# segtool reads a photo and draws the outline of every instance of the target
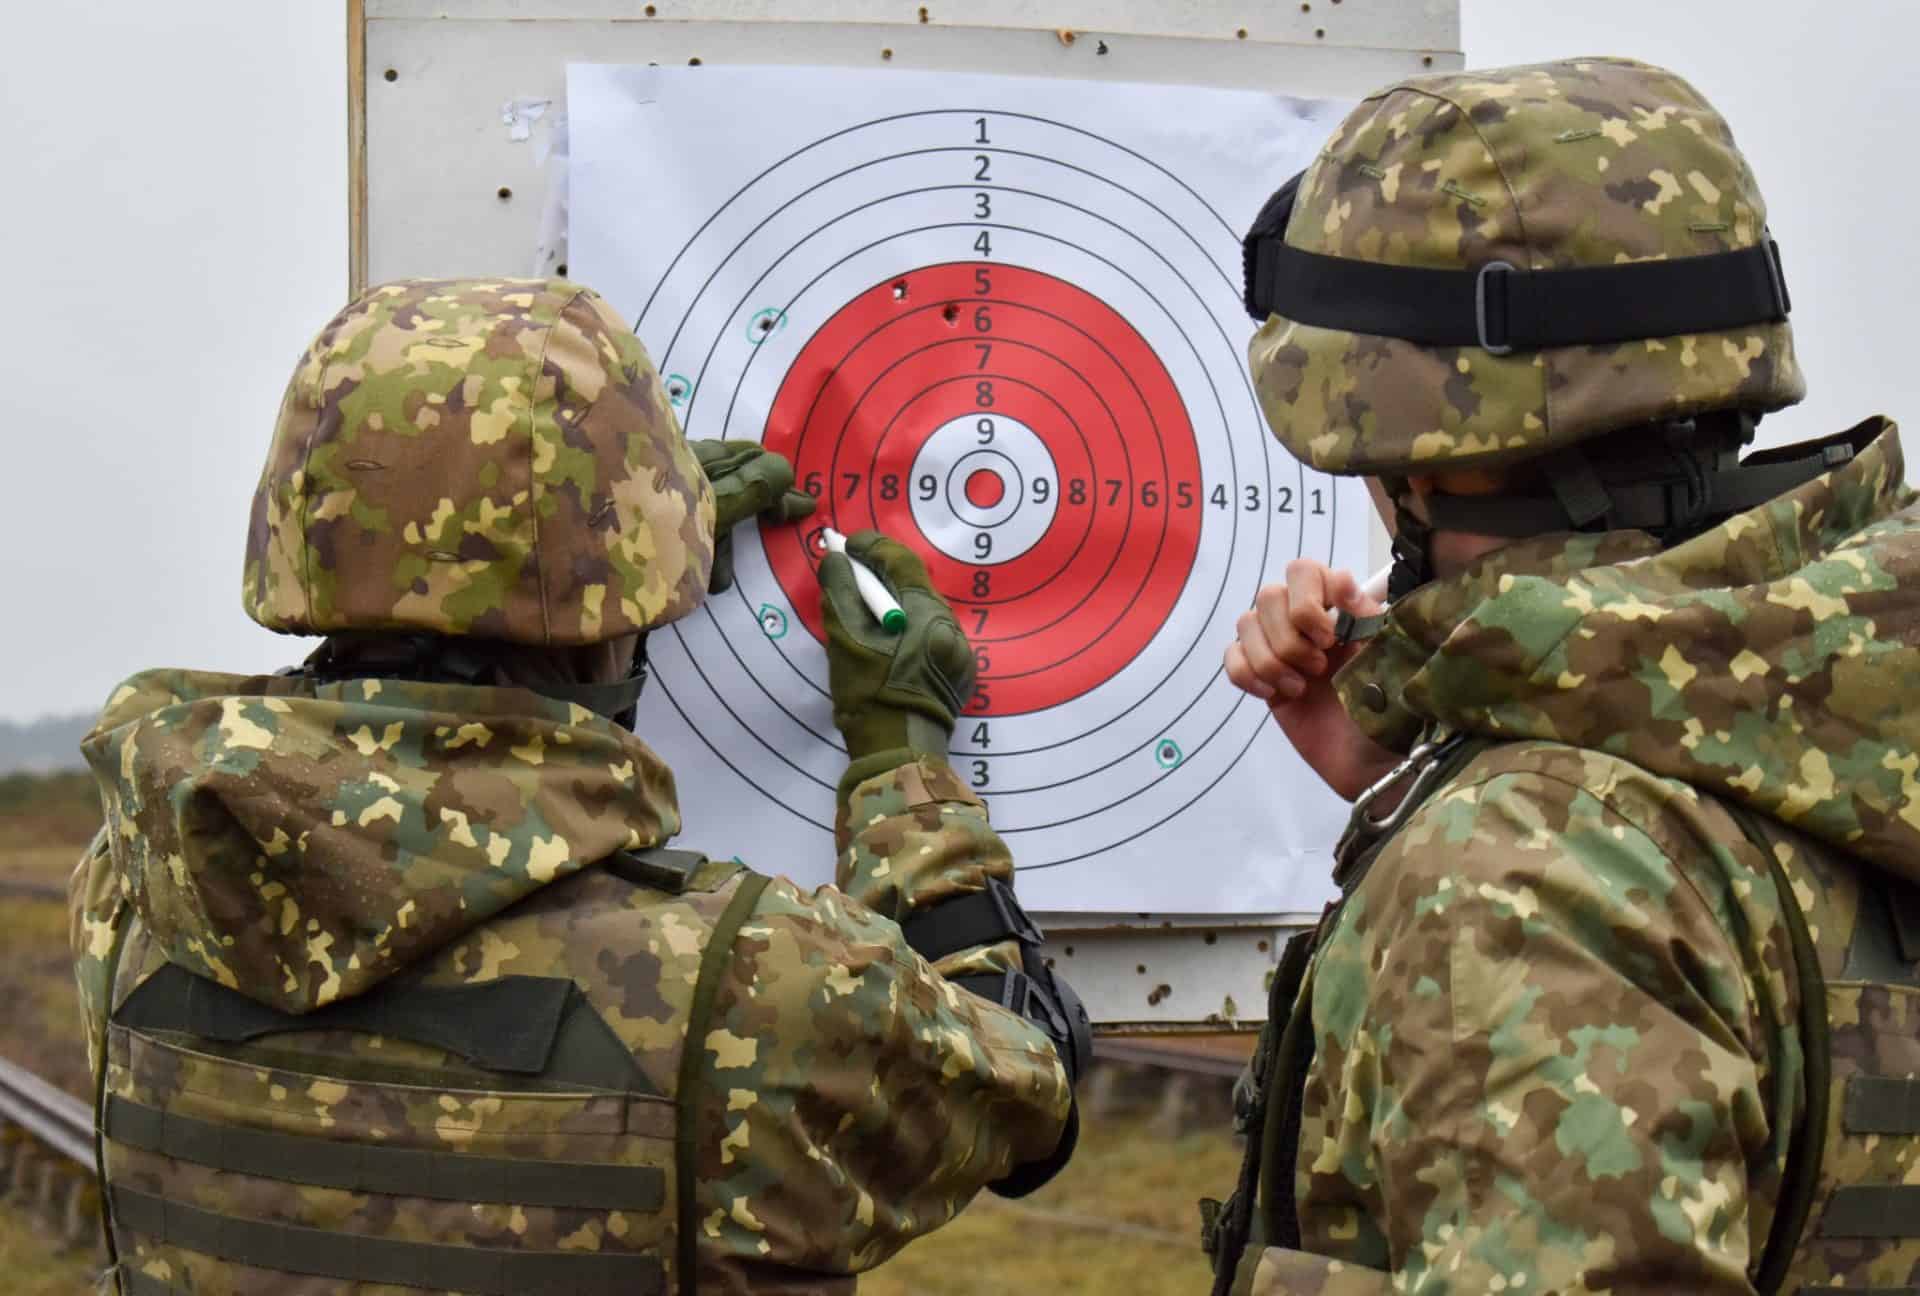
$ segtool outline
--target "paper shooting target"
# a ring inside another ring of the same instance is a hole
[[[789,457],[820,510],[803,524],[736,531],[736,586],[650,640],[655,676],[642,715],[698,745],[697,781],[676,750],[683,800],[782,808],[775,820],[793,843],[832,830],[833,790],[847,757],[831,721],[817,577],[821,528],[884,530],[919,551],[974,646],[979,680],[952,741],[953,767],[986,798],[1021,870],[1034,876],[1173,842],[1251,836],[1235,774],[1272,721],[1223,677],[1220,655],[1255,590],[1298,554],[1336,562],[1362,533],[1363,494],[1303,469],[1269,439],[1243,359],[1251,325],[1239,308],[1238,227],[1259,197],[1222,212],[1178,172],[1178,150],[1152,151],[1004,92],[957,106],[897,107],[848,95],[810,131],[786,122],[781,146],[714,143],[673,205],[684,233],[667,246],[651,241],[629,298],[613,296],[653,355],[688,437],[757,440]],[[574,222],[596,187],[576,144]],[[697,74],[651,79],[652,91],[711,85]],[[623,228],[601,201],[588,226]],[[1272,179],[1284,160],[1242,182],[1249,192]],[[1097,895],[1044,907],[1104,908]]]

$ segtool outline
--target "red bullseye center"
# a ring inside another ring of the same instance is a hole
[[[811,524],[850,533],[875,526],[919,551],[976,650],[977,684],[969,714],[1018,715],[1057,706],[1094,689],[1138,659],[1175,608],[1197,553],[1208,484],[1202,478],[1193,427],[1171,376],[1144,338],[1108,304],[1062,279],[1016,266],[947,263],[915,269],[905,298],[885,279],[848,301],[818,328],[789,367],[769,412],[764,443],[791,458],[802,487],[822,502]],[[825,640],[817,576],[800,527],[764,531],[769,565],[799,618],[816,639]],[[923,464],[919,458],[937,437],[942,448]],[[1034,519],[1042,528],[1035,538],[1022,529]]]
[[[1005,484],[998,473],[986,468],[980,468],[972,472],[965,481],[964,491],[968,502],[978,508],[991,508],[999,504],[1005,495]]]

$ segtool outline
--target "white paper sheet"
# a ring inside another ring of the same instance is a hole
[[[803,527],[736,533],[736,587],[650,640],[655,678],[641,704],[639,730],[676,768],[686,821],[682,842],[809,882],[831,881],[833,790],[846,758],[831,721],[812,567],[821,522],[850,533],[875,524],[921,549],[979,652],[983,687],[953,736],[952,764],[985,797],[1021,871],[1019,892],[1036,912],[1314,913],[1329,892],[1328,853],[1346,810],[1297,759],[1261,704],[1237,693],[1220,669],[1236,616],[1298,554],[1364,571],[1368,503],[1357,483],[1304,471],[1267,434],[1246,373],[1239,237],[1268,194],[1309,160],[1345,106],[1264,94],[1151,85],[840,69],[571,66],[570,270],[636,323],[691,437],[760,440],[787,453],[824,505]]]

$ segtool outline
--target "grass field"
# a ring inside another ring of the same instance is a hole
[[[17,891],[0,893],[0,1023],[0,1053],[80,1097],[86,1096],[87,1067],[79,1033],[63,901]],[[0,881],[61,889],[94,829],[99,815],[91,778],[80,773],[43,776],[11,775],[0,779]],[[74,1296],[91,1291],[93,1263],[90,1253],[62,1252],[46,1222],[18,1209],[0,1208],[0,1286],[11,1296]]]
[[[1209,1275],[1198,1250],[1196,1198],[1223,1194],[1232,1183],[1239,1153],[1223,1128],[1207,1128],[1175,1138],[1165,1136],[1141,1109],[1086,1123],[1074,1162],[1051,1185],[1015,1204],[984,1195],[954,1223],[915,1244],[860,1282],[861,1296],[1002,1296],[1010,1292],[1168,1296],[1205,1290]],[[0,1054],[85,1097],[87,1065],[78,1030],[63,900],[15,892],[0,898]],[[90,780],[78,775],[0,777],[0,882],[62,886],[98,821]],[[18,1211],[0,1207],[0,1290],[11,1296],[67,1296],[91,1290],[88,1258],[58,1253],[40,1222]]]
[[[4,1290],[11,1296],[81,1296],[92,1291],[95,1270],[91,1258],[59,1250],[40,1223],[27,1215],[10,1209],[0,1209],[0,1274],[4,1274]]]

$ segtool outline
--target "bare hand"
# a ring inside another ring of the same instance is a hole
[[[1360,646],[1335,644],[1335,611],[1343,609],[1361,617],[1379,612],[1382,604],[1363,590],[1352,572],[1333,569],[1310,559],[1297,559],[1287,565],[1286,582],[1260,588],[1252,609],[1242,613],[1236,625],[1237,638],[1225,651],[1225,672],[1236,686],[1265,702],[1300,756],[1342,797],[1351,801],[1396,764],[1398,756],[1368,739],[1348,716],[1332,686],[1332,677]]]

